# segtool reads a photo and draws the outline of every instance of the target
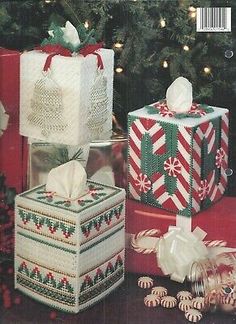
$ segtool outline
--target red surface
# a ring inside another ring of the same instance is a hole
[[[21,192],[25,186],[26,168],[25,161],[23,164],[23,154],[25,154],[26,145],[24,140],[19,134],[19,75],[20,53],[15,51],[7,50],[0,47],[0,99],[9,117],[8,127],[0,138],[0,172],[4,173],[6,177],[6,186],[15,187],[17,192]]]
[[[236,237],[235,233],[236,225],[236,197],[224,197],[218,202],[206,210],[192,217],[192,230],[197,226],[207,232],[206,240],[224,240],[227,242],[227,246],[232,247],[236,247]],[[161,209],[156,208],[133,200],[127,199],[126,208],[126,233],[135,234],[143,230],[152,229],[160,229],[162,234],[167,233],[169,225],[176,225],[176,216]],[[161,274],[161,270],[157,266],[157,261],[155,253],[143,255],[130,249],[126,249],[126,270],[132,272],[154,274]]]

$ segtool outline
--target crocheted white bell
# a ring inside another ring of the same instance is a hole
[[[47,137],[54,132],[62,132],[67,126],[63,119],[63,114],[62,95],[60,87],[57,84],[51,77],[49,71],[43,73],[43,77],[36,82],[34,90],[33,97],[31,101],[31,105],[32,113],[29,114],[28,119],[31,124],[35,126],[40,128],[43,135]]]
[[[74,200],[84,195],[88,192],[87,183],[87,175],[84,168],[82,166],[79,161],[72,160],[53,169],[49,172],[46,185],[46,191],[51,192],[63,198],[70,200]]]
[[[98,139],[100,134],[103,130],[103,126],[107,119],[108,109],[107,85],[107,80],[105,76],[103,75],[103,71],[98,69],[97,74],[93,86],[91,90],[91,102],[89,111],[87,124],[89,129],[90,129],[92,136],[93,139]]]

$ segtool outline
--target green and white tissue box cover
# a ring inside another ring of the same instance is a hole
[[[124,259],[125,237],[124,229],[125,207],[125,190],[119,188],[88,181],[89,193],[75,201],[64,200],[45,190],[45,186],[39,186],[16,196],[15,245],[15,287],[24,293],[38,301],[62,310],[75,313],[86,308],[99,301],[121,284],[124,278]]]
[[[128,194],[130,198],[185,216],[191,216],[203,209],[207,208],[222,197],[225,191],[227,183],[228,143],[228,110],[223,108],[211,107],[204,105],[193,104],[188,113],[177,114],[169,110],[164,100],[129,113],[128,119],[129,140],[128,157]]]
[[[97,55],[91,54],[85,57],[81,55],[77,54],[71,57],[67,57],[62,55],[55,55],[52,59],[50,69],[46,72],[42,70],[49,54],[36,50],[22,53],[20,60],[20,134],[24,136],[29,137],[48,142],[69,145],[82,145],[96,139],[108,138],[111,133],[112,126],[113,82],[114,51],[110,49],[99,49],[97,52],[103,61],[104,69],[100,70],[97,66]]]

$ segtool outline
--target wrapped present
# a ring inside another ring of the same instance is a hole
[[[129,114],[128,182],[128,190],[130,198],[189,217],[210,206],[223,196],[227,183],[228,143],[228,110],[226,109],[192,103],[186,94],[186,98],[179,98],[182,90],[174,89],[176,100],[173,104],[173,91],[171,97],[135,111]],[[188,111],[170,110],[169,106],[185,107],[187,101],[190,106]],[[185,93],[189,94],[189,88]],[[181,83],[183,78],[179,78]]]
[[[53,26],[49,32],[51,36],[36,50],[25,52],[21,55],[21,63],[20,78],[21,84],[20,95],[20,133],[25,136],[48,142],[69,145],[82,145],[96,139],[105,138],[111,133],[112,125],[113,81],[114,50],[100,48],[102,44],[94,44],[95,40],[87,33],[87,29],[80,31],[80,40],[76,30],[68,21],[65,28]],[[73,37],[69,38],[70,29],[77,38],[77,42],[73,43]]]
[[[89,151],[89,143],[81,146],[69,146],[61,144],[50,143],[39,141],[30,140],[29,144],[28,165],[28,171],[27,178],[28,188],[32,188],[41,184],[46,184],[48,174],[50,170],[58,166],[71,160],[76,160],[80,162],[83,167],[86,167]]]
[[[158,264],[156,253],[152,253],[145,248],[139,250],[140,253],[131,246],[132,239],[136,236],[143,237],[143,243],[148,245],[151,249],[156,243],[156,239],[168,232],[169,226],[177,226],[182,228],[187,232],[193,231],[197,226],[207,233],[207,234],[203,241],[208,245],[212,246],[217,245],[225,245],[226,242],[229,248],[236,248],[236,243],[235,230],[236,222],[235,213],[236,201],[235,197],[224,197],[224,198],[206,210],[199,213],[193,217],[189,218],[179,215],[175,215],[162,209],[156,208],[127,198],[126,209],[126,249],[126,270],[132,272],[142,273],[164,275]]]
[[[6,178],[6,184],[11,187],[15,187],[18,193],[25,187],[26,172],[23,153],[26,148],[23,139],[19,134],[19,74],[20,54],[19,52],[0,48],[0,126],[0,150],[1,154],[0,163],[0,173],[4,174]]]
[[[86,173],[78,161],[71,161],[49,171],[47,185],[39,186],[16,196],[16,236],[15,259],[15,287],[31,297],[39,301],[62,310],[75,313],[90,306],[108,294],[124,280],[124,258],[125,238],[124,227],[125,205],[125,190],[116,187],[104,185],[90,181],[86,181]]]

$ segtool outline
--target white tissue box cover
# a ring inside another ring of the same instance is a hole
[[[39,186],[16,196],[15,245],[15,287],[24,293],[38,301],[62,310],[75,313],[90,306],[107,295],[124,280],[124,259],[125,237],[124,227],[125,207],[125,190],[116,187],[104,185],[88,181],[89,192],[78,200],[69,202],[55,196],[49,192],[45,192],[45,186]]]
[[[77,55],[73,57],[68,57],[57,55],[53,57],[50,68],[51,72],[51,77],[56,83],[60,89],[62,94],[62,120],[67,125],[63,131],[57,132],[51,132],[48,136],[44,136],[39,128],[29,122],[28,117],[32,112],[31,103],[34,93],[35,83],[44,76],[42,73],[44,65],[49,54],[44,53],[34,50],[22,54],[20,60],[20,134],[24,136],[53,143],[59,143],[69,145],[82,145],[97,138],[93,138],[94,136],[90,131],[86,123],[90,106],[90,94],[95,79],[97,68],[97,56],[92,54],[85,57],[81,55]],[[106,138],[111,133],[112,125],[113,87],[113,77],[114,55],[113,50],[107,49],[100,49],[98,52],[101,56],[104,66],[104,71],[103,73],[107,80],[107,94],[108,102],[107,106],[108,110],[107,119],[103,126],[102,132],[98,138]]]

